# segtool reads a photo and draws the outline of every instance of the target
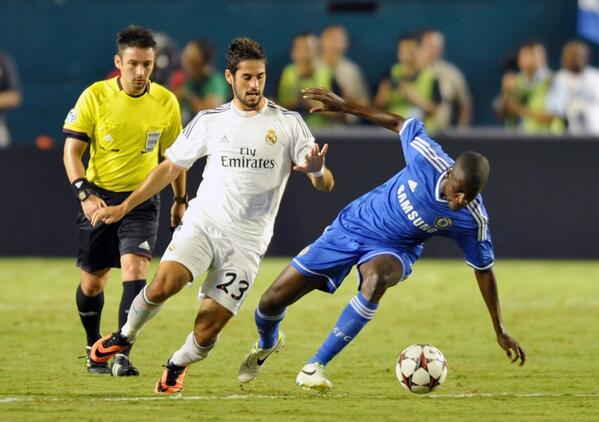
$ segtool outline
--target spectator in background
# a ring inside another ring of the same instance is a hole
[[[470,93],[465,77],[458,67],[443,59],[445,47],[445,39],[443,34],[437,30],[430,29],[422,31],[420,35],[420,53],[422,56],[421,60],[427,65],[431,66],[437,76],[441,93],[442,103],[437,113],[437,123],[439,129],[444,129],[451,126],[454,127],[464,128],[470,125],[472,117],[472,105]]]
[[[294,36],[291,54],[292,63],[288,64],[283,70],[279,84],[277,96],[279,104],[286,108],[300,112],[302,116],[310,128],[316,128],[331,125],[331,117],[319,114],[310,114],[309,109],[319,104],[310,104],[302,98],[301,89],[317,86],[327,88],[339,93],[339,88],[334,81],[333,74],[330,68],[319,63],[319,40],[316,35],[309,33],[303,33]]]
[[[556,73],[547,98],[547,110],[551,113],[566,119],[568,131],[574,134],[599,134],[599,70],[589,66],[590,58],[589,48],[583,41],[571,40],[563,48],[561,61],[562,69]]]
[[[545,49],[543,45],[537,42],[526,42],[519,47],[517,58],[517,64],[518,72],[508,71],[503,75],[501,93],[495,105],[497,114],[505,123],[506,127],[517,127],[528,133],[548,132],[559,133],[563,131],[563,125],[560,119],[548,113],[546,109],[546,101],[552,78],[552,74],[547,65]]]
[[[11,141],[10,133],[5,120],[5,111],[18,107],[22,103],[22,98],[19,78],[15,64],[11,57],[0,52],[0,148],[9,148]]]
[[[180,50],[176,42],[168,35],[162,32],[153,32],[154,39],[156,43],[156,60],[154,69],[151,78],[154,81],[164,86],[168,86],[173,73],[178,67],[180,63]]]
[[[341,89],[340,94],[347,99],[362,104],[368,104],[370,99],[369,90],[362,72],[360,68],[353,62],[344,56],[349,46],[349,42],[347,32],[343,26],[337,25],[333,25],[325,28],[322,33],[320,38],[321,54],[321,62],[331,70],[335,80]]]
[[[188,42],[182,53],[182,70],[174,73],[171,79],[170,86],[180,102],[183,125],[187,124],[195,114],[202,110],[215,108],[225,102],[228,97],[228,86],[222,73],[215,71],[212,64],[214,51],[211,43],[203,39],[195,39]]]
[[[407,117],[415,117],[424,121],[428,132],[432,133],[437,129],[436,114],[441,103],[441,95],[438,81],[433,69],[421,61],[421,57],[418,53],[419,46],[416,35],[406,35],[399,40],[397,50],[398,62],[392,66],[389,76],[383,79],[380,84],[375,99],[375,107],[383,108],[387,111]]]

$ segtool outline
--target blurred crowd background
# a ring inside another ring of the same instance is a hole
[[[421,117],[431,133],[485,127],[532,134],[599,135],[599,71],[595,68],[599,63],[599,0],[438,0],[426,1],[404,0],[226,0],[221,2],[184,0],[160,1],[25,0],[0,2],[0,147],[34,145],[46,149],[62,141],[61,130],[64,118],[82,90],[96,80],[116,76],[113,64],[115,34],[130,22],[153,29],[159,50],[153,79],[173,90],[180,103],[184,125],[199,110],[215,107],[232,97],[223,75],[226,46],[233,37],[246,35],[262,43],[269,57],[267,96],[286,108],[301,111],[312,130],[367,123],[333,115],[308,115],[309,105],[300,97],[301,88],[322,85],[345,97],[404,115]]]

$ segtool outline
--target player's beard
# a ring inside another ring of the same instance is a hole
[[[254,98],[256,99],[250,101],[247,97],[247,91],[242,95],[241,96],[235,87],[234,90],[235,95],[240,102],[251,110],[256,110],[261,104],[262,99],[263,97],[263,93],[259,91],[257,91],[257,93]]]

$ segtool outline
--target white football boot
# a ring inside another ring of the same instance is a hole
[[[325,392],[334,386],[325,376],[325,366],[318,363],[310,363],[305,365],[296,377],[296,384],[305,389],[309,389],[321,392]]]
[[[277,341],[273,347],[265,349],[259,347],[259,341],[255,342],[250,351],[245,357],[238,371],[238,381],[242,384],[248,383],[255,379],[261,370],[266,359],[273,353],[278,352],[284,348],[285,344],[285,336],[283,332],[279,332]]]

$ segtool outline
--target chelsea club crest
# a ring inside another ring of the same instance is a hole
[[[438,217],[435,219],[434,226],[437,228],[442,230],[450,228],[452,225],[452,221],[450,218],[446,217]]]

